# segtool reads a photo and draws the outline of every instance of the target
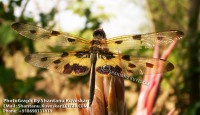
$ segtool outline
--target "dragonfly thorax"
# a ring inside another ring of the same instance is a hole
[[[90,53],[92,53],[96,54],[100,52],[101,48],[100,48],[97,46],[91,46],[90,49]]]

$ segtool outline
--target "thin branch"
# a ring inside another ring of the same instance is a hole
[[[30,0],[27,0],[24,6],[20,15],[19,20],[23,20],[23,16],[27,6]]]

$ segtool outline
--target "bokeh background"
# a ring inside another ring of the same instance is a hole
[[[182,114],[195,115],[200,114],[200,30],[199,28],[200,0],[116,0],[103,0],[99,1],[87,0],[7,0],[1,0],[0,3],[0,101],[0,113],[3,114],[2,110],[3,98],[14,99],[44,98],[53,99],[74,99],[77,92],[82,96],[87,97],[89,85],[88,83],[89,79],[88,76],[77,78],[69,78],[63,75],[50,71],[32,66],[24,62],[25,55],[35,52],[54,52],[59,51],[53,45],[39,41],[33,41],[21,36],[11,29],[11,24],[14,22],[23,22],[43,27],[47,29],[51,29],[75,34],[83,37],[87,39],[91,39],[93,30],[99,28],[104,28],[108,38],[121,35],[132,34],[138,34],[171,30],[181,30],[186,34],[182,39],[178,41],[176,46],[170,55],[168,60],[174,64],[175,68],[172,72],[165,74],[160,86],[159,94],[153,110],[153,114],[166,114],[170,109],[175,108],[174,114]],[[126,80],[125,83],[125,100],[127,107],[128,114],[134,114],[137,104],[140,87],[140,85]],[[55,109],[53,114],[78,114],[77,109]]]

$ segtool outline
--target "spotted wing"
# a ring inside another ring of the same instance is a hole
[[[76,50],[89,49],[89,41],[85,40],[80,37],[67,33],[63,33],[58,31],[44,29],[40,27],[27,24],[20,23],[16,22],[17,23],[12,24],[12,28],[17,31],[21,35],[34,40],[46,40],[46,39],[50,40],[54,40],[57,44],[59,46],[76,46],[76,49],[78,46],[78,49]]]
[[[111,75],[121,77],[130,77],[140,75],[150,74],[148,75],[154,74],[158,74],[173,70],[174,68],[173,64],[165,60],[153,58],[149,58],[135,57],[127,55],[121,55],[123,56],[116,55],[112,55],[112,57],[109,53],[109,55],[105,55],[101,57],[101,58],[97,60],[96,67],[97,75],[104,76]]]
[[[101,47],[107,47],[109,50],[114,52],[119,51],[123,51],[131,49],[139,49],[143,47],[148,48],[154,48],[155,45],[160,45],[158,46],[166,47],[173,42],[174,42],[174,39],[180,39],[184,34],[183,32],[175,30],[171,30],[173,31],[170,31],[154,33],[141,34],[135,35],[128,35],[116,37],[108,39],[107,42]]]
[[[81,76],[87,74],[90,70],[91,63],[90,60],[89,56],[87,52],[79,51],[80,52],[66,53],[68,52],[60,53],[36,53],[28,55],[25,57],[25,61],[30,64],[38,67],[45,68],[65,74],[69,77],[76,76]]]

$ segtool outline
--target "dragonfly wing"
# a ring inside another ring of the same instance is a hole
[[[30,64],[35,66],[45,68],[65,74],[70,77],[73,76],[81,76],[87,74],[90,70],[91,62],[89,56],[87,52],[74,52],[72,53],[64,52],[62,53],[38,53],[30,54],[25,57],[25,61]]]
[[[45,29],[37,26],[32,26],[34,25],[20,23],[16,22],[17,23],[12,24],[12,28],[16,31],[23,36],[24,36],[30,39],[37,40],[47,40],[45,39],[51,40],[55,40],[56,44],[59,46],[75,46],[79,48],[78,50],[87,49],[89,49],[89,41],[77,36],[67,33],[63,33],[58,31],[50,30]]]
[[[123,51],[131,49],[141,49],[142,47],[147,48],[153,48],[157,45],[161,46],[162,47],[167,47],[173,42],[174,42],[175,37],[176,39],[180,39],[183,35],[183,32],[175,30],[171,30],[173,31],[170,31],[154,33],[141,34],[135,35],[128,35],[116,37],[109,39],[108,39],[106,43],[101,46],[109,49],[109,50],[114,52],[119,51]]]
[[[97,60],[96,69],[97,73],[101,76],[107,76],[111,74],[112,75],[120,77],[130,77],[134,76],[150,74],[149,75],[155,74],[159,74],[173,70],[174,68],[173,64],[165,60],[154,58],[148,58],[136,57],[128,55],[120,55],[122,56],[117,55],[113,55],[113,57],[109,59],[103,58]]]

